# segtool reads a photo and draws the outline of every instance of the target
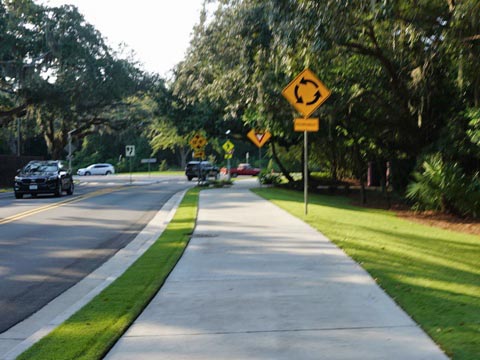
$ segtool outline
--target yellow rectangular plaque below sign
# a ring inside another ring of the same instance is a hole
[[[310,118],[306,119],[302,118],[297,118],[295,119],[294,120],[294,131],[299,132],[315,132],[319,131],[319,119],[317,118]]]
[[[199,158],[204,159],[205,157],[205,152],[203,151],[194,151],[194,158]]]

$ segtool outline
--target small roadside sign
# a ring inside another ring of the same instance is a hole
[[[228,153],[230,153],[234,148],[234,144],[229,140],[227,140],[222,146],[223,150]]]
[[[125,156],[128,157],[134,157],[135,155],[135,145],[126,145],[125,150]]]
[[[141,159],[141,163],[144,164],[156,163],[157,161],[157,159],[155,158],[150,158],[146,159]]]
[[[290,103],[299,112],[307,119],[318,107],[324,103],[331,94],[331,92],[316,76],[311,70],[305,69],[292,81],[283,89],[282,94]]]
[[[189,143],[194,150],[199,150],[203,148],[207,143],[207,139],[201,135],[202,134],[196,133],[192,138]]]
[[[254,130],[252,129],[247,135],[247,136],[256,146],[260,148],[271,138],[271,134],[270,132],[265,130],[263,131]]]
[[[225,159],[231,159],[233,156],[233,154],[231,153],[226,153],[224,156]]]
[[[205,152],[200,150],[196,150],[195,152],[194,150],[194,154],[193,157],[195,158],[199,158],[204,159],[205,157]]]
[[[315,132],[319,131],[319,119],[317,118],[310,118],[306,119],[302,118],[297,118],[295,119],[294,120],[294,131],[299,132]]]

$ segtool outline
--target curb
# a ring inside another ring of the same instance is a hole
[[[19,355],[53,330],[85,305],[120,276],[156,241],[173,217],[187,190],[174,194],[164,205],[144,228],[127,246],[120,250],[106,262],[86,277],[32,315],[0,335],[0,340],[18,342],[3,354],[0,354],[0,360],[13,360]]]

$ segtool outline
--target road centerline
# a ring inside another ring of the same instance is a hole
[[[71,204],[77,202],[97,196],[108,194],[113,192],[122,190],[126,188],[126,186],[121,186],[120,188],[110,189],[104,189],[98,190],[88,194],[81,195],[62,201],[56,203],[50,204],[16,214],[5,218],[0,220],[0,225],[7,224],[27,217],[33,215],[53,209],[60,207],[67,204]]]

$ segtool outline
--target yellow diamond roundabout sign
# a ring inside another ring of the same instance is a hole
[[[282,92],[282,94],[294,107],[298,111],[306,118],[307,118],[320,106],[325,102],[332,92],[321,82],[311,70],[305,69],[292,81],[286,86]]]

